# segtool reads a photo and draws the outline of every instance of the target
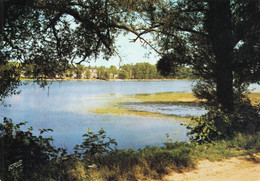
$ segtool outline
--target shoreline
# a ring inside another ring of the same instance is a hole
[[[109,79],[105,80],[101,79],[75,79],[71,78],[67,79],[67,78],[65,79],[45,79],[45,81],[116,81],[120,82],[127,81],[185,81],[183,80],[190,81],[194,81],[194,79]],[[37,81],[37,79],[26,78],[22,78],[19,80],[24,81]]]

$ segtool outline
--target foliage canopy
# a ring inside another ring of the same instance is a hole
[[[46,1],[38,0],[0,0],[0,7],[1,11],[0,16],[0,66],[4,65],[9,61],[19,61],[25,64],[30,63],[36,64],[35,73],[41,81],[47,78],[54,78],[62,73],[68,68],[68,64],[79,63],[100,55],[107,59],[115,53],[114,40],[117,34],[114,24],[119,23],[124,20],[119,15],[123,12],[117,8],[119,2],[111,0],[107,1],[99,0],[64,0],[54,1],[50,0]],[[4,92],[8,92],[18,86],[19,79],[15,71],[8,74],[2,69],[0,70],[1,98],[8,95]]]

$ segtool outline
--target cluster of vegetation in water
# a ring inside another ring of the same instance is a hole
[[[170,115],[164,114],[160,112],[149,112],[149,110],[143,111],[145,110],[134,109],[130,106],[127,105],[156,105],[160,104],[172,106],[172,105],[185,106],[197,106],[202,107],[206,100],[197,99],[193,93],[171,92],[163,92],[165,93],[143,94],[139,94],[121,97],[116,97],[110,100],[105,104],[101,106],[96,107],[92,107],[89,111],[93,113],[100,114],[112,114],[115,116],[129,115],[133,115],[147,117],[154,117],[171,118],[180,120],[184,122],[188,122],[194,125],[195,119],[191,120],[192,116],[188,115],[181,117],[174,115]],[[260,93],[252,93],[247,95],[253,105],[259,104],[260,100]]]
[[[3,124],[0,124],[0,142],[1,148],[0,153],[2,160],[0,164],[0,179],[3,180],[81,180],[129,180],[152,179],[161,179],[163,175],[168,174],[173,171],[178,171],[189,170],[195,168],[197,161],[201,159],[220,160],[224,158],[246,154],[260,151],[260,135],[251,135],[249,136],[238,134],[232,139],[202,143],[196,141],[184,142],[175,142],[168,136],[168,142],[161,147],[152,147],[148,146],[142,149],[134,150],[135,149],[122,150],[116,149],[117,144],[115,140],[106,136],[106,132],[102,129],[97,133],[93,133],[90,129],[83,135],[84,139],[81,145],[76,145],[74,149],[74,153],[67,153],[66,149],[52,147],[53,137],[46,138],[42,135],[44,132],[52,130],[46,129],[40,130],[40,135],[37,136],[32,133],[33,128],[29,128],[26,132],[19,128],[27,123],[14,124],[10,119],[4,118]]]

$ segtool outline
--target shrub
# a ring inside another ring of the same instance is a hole
[[[3,124],[0,122],[0,154],[1,158],[0,167],[0,172],[1,174],[0,179],[5,180],[17,180],[19,177],[19,180],[29,180],[39,177],[35,175],[36,172],[40,173],[42,167],[49,164],[49,160],[57,157],[59,151],[54,148],[50,143],[54,140],[51,138],[43,138],[41,134],[47,131],[52,131],[48,129],[41,130],[40,136],[34,136],[32,132],[33,128],[31,127],[26,131],[19,130],[21,129],[19,128],[27,123],[25,122],[17,124],[13,124],[11,119],[4,118]]]
[[[117,146],[117,144],[115,140],[110,138],[111,137],[107,137],[106,132],[105,132],[102,127],[97,134],[93,133],[90,129],[88,129],[88,133],[83,135],[85,138],[82,144],[81,145],[77,145],[74,147],[75,151],[75,154],[78,155],[79,158],[84,157],[82,158],[90,163],[88,164],[92,164],[95,160],[96,157],[114,150],[111,145]]]
[[[260,111],[259,106],[253,106],[250,101],[247,97],[243,96],[242,98],[237,99],[234,109],[232,113],[223,111],[222,106],[215,106],[205,107],[208,109],[208,113],[199,117],[194,117],[193,119],[195,122],[195,126],[189,125],[186,127],[191,131],[187,134],[191,135],[191,139],[200,142],[209,142],[222,139],[232,138],[239,133],[250,134],[254,134],[260,130],[260,117],[259,113]]]

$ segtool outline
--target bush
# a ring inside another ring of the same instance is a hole
[[[186,127],[191,131],[187,134],[191,135],[191,139],[200,142],[209,142],[222,139],[232,138],[239,133],[248,134],[256,134],[260,129],[260,116],[259,114],[260,110],[259,106],[253,106],[250,101],[247,97],[243,96],[237,100],[234,109],[232,113],[228,112],[224,112],[221,106],[215,106],[205,107],[208,109],[208,113],[199,117],[194,117],[193,119],[195,122],[195,126],[189,125]]]
[[[50,143],[54,140],[51,138],[43,138],[41,134],[47,131],[52,131],[48,129],[41,130],[40,136],[34,136],[32,133],[33,128],[31,127],[26,131],[19,130],[21,129],[19,128],[27,123],[13,124],[11,119],[4,118],[3,124],[0,123],[0,153],[1,157],[0,168],[0,172],[1,174],[0,179],[5,180],[17,180],[19,177],[19,180],[30,180],[39,177],[35,175],[36,172],[40,173],[43,167],[49,164],[49,160],[52,159],[57,158],[59,151],[54,148]]]
[[[206,109],[208,110],[208,113],[199,117],[194,117],[193,119],[195,122],[195,126],[189,125],[186,127],[190,130],[189,134],[193,140],[201,142],[211,142],[217,140],[224,139],[228,139],[232,138],[239,133],[248,134],[254,134],[258,131],[260,131],[260,105],[252,105],[250,99],[247,97],[249,84],[241,84],[235,81],[234,84],[234,92],[233,96],[234,100],[234,105],[233,109],[229,110],[225,110],[218,102],[216,92],[216,85],[214,81],[207,80],[209,81],[199,81],[193,89],[194,94],[197,98],[205,100],[204,104]]]
[[[186,127],[191,131],[187,134],[190,135],[192,140],[197,140],[195,141],[206,143],[204,142],[209,142],[217,140],[224,138],[229,137],[233,134],[232,127],[232,125],[230,121],[229,116],[224,113],[219,109],[215,110],[210,110],[204,115],[198,117],[194,117],[191,119],[195,122],[196,126],[190,125]]]
[[[93,133],[90,129],[88,129],[88,133],[83,135],[83,137],[86,137],[81,145],[77,145],[74,147],[75,151],[75,155],[77,155],[80,159],[81,157],[88,162],[88,164],[93,164],[91,163],[95,162],[96,157],[114,150],[111,146],[112,145],[117,146],[117,144],[115,140],[110,138],[106,136],[106,132],[105,132],[102,127],[97,134]]]

